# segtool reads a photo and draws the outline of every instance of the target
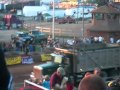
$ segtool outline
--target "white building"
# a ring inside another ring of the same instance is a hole
[[[41,12],[42,13],[44,11],[49,10],[49,6],[43,5],[41,6],[24,6],[23,9],[23,15],[26,16],[37,16],[37,14]]]
[[[54,1],[52,0],[40,0],[40,2],[47,3],[52,3]],[[61,2],[61,0],[54,0],[55,3]]]
[[[92,16],[92,14],[90,12],[95,8],[91,6],[87,6],[83,8],[82,6],[78,8],[76,8],[66,9],[65,14],[65,15],[72,16],[75,18],[83,18],[83,14],[84,14],[84,18],[91,18]]]
[[[60,10],[62,9],[58,10],[59,9],[55,10],[55,17],[64,17],[65,15],[65,10]],[[48,13],[48,14],[52,16],[53,14],[53,10],[51,9],[52,10],[47,10],[42,12],[42,14]]]

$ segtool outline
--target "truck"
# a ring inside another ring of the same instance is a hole
[[[47,43],[47,35],[44,33],[36,29],[32,30],[31,30],[28,32],[31,37],[34,38],[35,43],[40,43],[44,42]]]
[[[117,45],[115,44],[95,43],[93,44],[81,44],[78,46],[73,45],[73,49],[55,48],[56,53],[49,54],[52,56],[52,60],[53,61],[40,64],[33,67],[33,72],[34,72],[36,77],[38,78],[43,75],[50,75],[54,72],[55,72],[58,67],[61,66],[65,68],[66,74],[68,77],[72,77],[75,83],[76,86],[84,76],[86,72],[93,72],[93,70],[97,67],[101,69],[103,73],[103,76],[107,79],[112,76],[116,76],[119,75],[120,71],[120,47],[117,43]]]
[[[33,42],[34,38],[33,40],[33,37],[29,36],[30,35],[26,32],[19,31],[13,34],[11,34],[11,40],[16,41],[16,40],[20,41],[24,43],[31,42]]]
[[[55,21],[60,24],[64,24],[69,23],[69,24],[74,23],[76,23],[76,21],[73,17],[67,16],[68,17],[60,18],[56,18]]]
[[[15,28],[21,28],[23,26],[23,22],[25,21],[19,19],[16,15],[10,14],[5,14],[3,18],[4,25],[8,28],[6,29]]]

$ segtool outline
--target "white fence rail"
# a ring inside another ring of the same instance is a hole
[[[24,80],[24,88],[26,85],[26,83],[34,86],[43,90],[50,90],[40,85],[38,85],[34,83],[27,80]]]

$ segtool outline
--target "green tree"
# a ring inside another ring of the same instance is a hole
[[[97,3],[99,7],[100,6],[107,4],[109,1],[110,0],[87,0],[87,2],[92,3]]]

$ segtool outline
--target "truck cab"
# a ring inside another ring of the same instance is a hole
[[[52,61],[49,61],[45,63],[35,66],[33,69],[34,72],[36,77],[38,77],[38,78],[43,75],[52,75],[52,73],[56,71],[59,66],[60,68],[60,66],[64,68],[66,72],[66,76],[70,76],[71,75],[73,71],[72,66],[72,59],[71,55],[69,56],[70,55],[66,56],[62,55],[64,54],[60,54],[56,53],[58,54],[54,53],[49,54],[52,56]]]
[[[47,42],[47,35],[46,34],[41,32],[41,31],[34,29],[36,30],[30,30],[29,33],[30,36],[33,37],[36,43],[38,42],[39,43],[43,42]]]

